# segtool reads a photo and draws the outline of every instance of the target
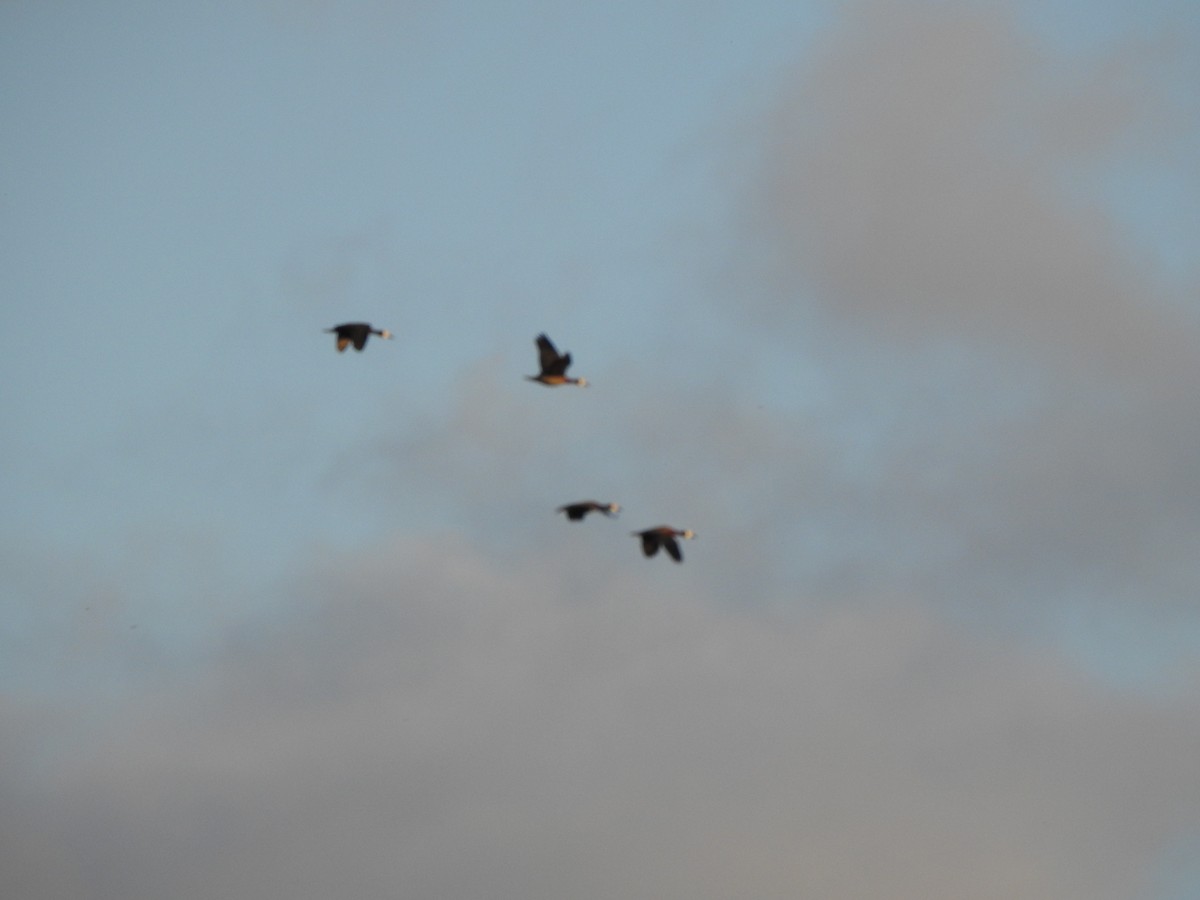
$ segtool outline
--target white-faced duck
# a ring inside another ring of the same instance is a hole
[[[666,526],[659,526],[639,532],[632,532],[633,536],[640,537],[644,555],[648,557],[654,557],[661,546],[677,562],[682,562],[682,553],[676,538],[692,539],[697,535],[689,529],[679,530]]]
[[[570,353],[560,354],[548,337],[544,334],[540,334],[535,340],[539,351],[540,374],[533,376],[525,376],[529,380],[536,381],[552,387],[568,384],[586,387],[587,383],[586,378],[575,378],[566,376],[566,371],[572,362]]]
[[[582,520],[589,512],[600,512],[611,518],[620,512],[620,505],[616,503],[602,503],[592,500],[588,500],[565,505],[558,508],[557,512],[564,512],[569,520],[575,521]]]
[[[370,335],[374,334],[384,339],[390,339],[394,336],[386,329],[380,330],[373,328],[369,323],[344,323],[324,331],[336,334],[336,347],[338,352],[343,352],[349,346],[353,345],[356,351],[362,352]]]

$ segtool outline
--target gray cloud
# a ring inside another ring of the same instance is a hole
[[[1182,358],[1195,369],[1194,326],[1185,329],[1135,264],[1121,234],[1097,207],[1069,199],[1071,178],[1108,157],[1136,128],[1140,147],[1153,147],[1174,129],[1164,123],[1167,92],[1152,78],[1144,77],[1148,57],[1142,46],[1098,63],[1068,63],[1049,55],[1020,32],[1013,18],[979,7],[862,3],[841,35],[806,66],[773,115],[760,213],[783,276],[835,320],[920,344],[962,336],[987,343],[1001,339],[1021,351],[1032,350],[1058,364],[1085,362],[1117,373]],[[1140,155],[1152,163],[1162,154],[1152,149]],[[782,308],[774,303],[763,314],[778,315]]]
[[[1067,59],[1036,43],[997,5],[860,3],[834,38],[803,66],[768,117],[750,213],[755,249],[748,254],[748,278],[775,289],[748,293],[753,318],[770,326],[770,341],[792,334],[825,372],[842,417],[837,434],[860,471],[848,486],[869,527],[881,528],[893,548],[927,548],[905,581],[952,600],[999,591],[1027,608],[1069,594],[1099,608],[1112,602],[1181,608],[1195,592],[1196,574],[1185,546],[1200,529],[1200,495],[1196,490],[1200,413],[1191,386],[1200,374],[1200,330],[1118,220],[1088,190],[1108,163],[1151,167],[1183,146],[1176,103],[1160,57],[1134,42],[1093,58]],[[1182,190],[1195,192],[1194,178],[1183,176]]]
[[[506,897],[786,897],[800,890],[827,897],[1125,897],[1145,894],[1157,856],[1196,811],[1195,697],[1150,707],[1108,692],[1060,663],[947,629],[915,604],[852,605],[786,622],[728,612],[669,583],[616,572],[579,586],[570,567],[487,560],[466,543],[395,540],[351,557],[327,557],[306,574],[293,620],[238,630],[210,666],[145,694],[65,761],[42,771],[34,783],[53,797],[31,820],[44,852],[24,859],[29,898],[48,896],[65,880],[89,885],[92,897],[328,896],[331,892]]]

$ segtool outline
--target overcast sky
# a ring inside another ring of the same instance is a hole
[[[1186,900],[1200,895],[1200,96],[1200,13],[1190,0],[907,2],[404,2],[400,0],[80,3],[0,2],[0,280],[6,352],[0,358],[0,872],[22,899],[687,898]],[[571,352],[588,390],[530,384],[540,331]],[[682,564],[643,557],[630,531],[663,523],[696,530]],[[396,334],[340,356],[323,328],[359,319]],[[582,498],[622,503],[620,518],[567,523],[554,508]]]

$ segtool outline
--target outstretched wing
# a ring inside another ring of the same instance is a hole
[[[536,340],[539,351],[539,361],[542,375],[563,375],[570,363],[570,355],[560,355],[555,347],[545,334],[540,334]]]
[[[337,334],[337,348],[340,353],[348,347],[352,345],[359,351],[363,349],[370,333],[370,325],[365,323],[343,323],[327,330]]]
[[[668,554],[677,562],[682,562],[682,555],[680,546],[673,536],[663,536],[662,543]]]
[[[570,504],[559,508],[559,511],[565,512],[569,520],[579,520],[584,518],[589,508],[586,504]]]
[[[648,557],[653,557],[658,551],[660,544],[660,538],[658,534],[650,532],[641,534],[641,542],[644,555]]]

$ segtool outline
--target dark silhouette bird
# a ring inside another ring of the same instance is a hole
[[[384,339],[390,339],[394,336],[390,331],[373,329],[369,323],[344,323],[325,330],[328,333],[335,333],[337,352],[343,352],[348,346],[353,345],[356,351],[362,352],[370,335],[374,334]]]
[[[599,512],[611,517],[620,512],[620,505],[616,503],[603,504],[592,500],[588,500],[565,505],[558,508],[557,512],[565,512],[569,520],[577,521],[582,519],[590,512]]]
[[[526,376],[528,380],[533,380],[552,387],[567,384],[572,384],[582,387],[587,387],[587,382],[585,378],[574,378],[566,376],[566,371],[572,362],[570,353],[560,354],[546,335],[542,333],[535,339],[539,352],[540,373],[535,376]]]
[[[693,539],[696,535],[690,529],[678,530],[664,525],[638,532],[632,532],[632,535],[640,537],[644,556],[654,557],[661,546],[677,562],[682,562],[682,553],[676,538]]]

